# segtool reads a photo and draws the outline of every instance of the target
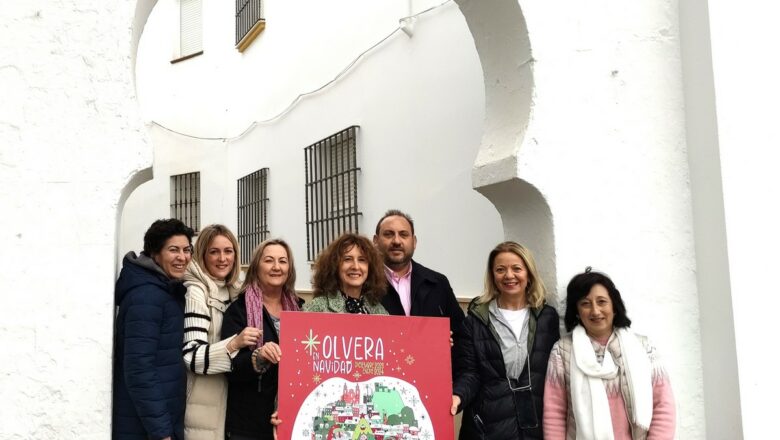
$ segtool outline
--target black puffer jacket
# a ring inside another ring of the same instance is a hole
[[[544,386],[549,355],[553,345],[559,338],[559,316],[552,307],[545,305],[538,309],[530,308],[528,343],[531,391],[514,396],[507,379],[505,366],[499,342],[499,337],[491,323],[488,304],[477,304],[476,299],[471,302],[464,326],[463,339],[456,346],[456,355],[460,371],[453,388],[453,393],[461,398],[464,414],[459,438],[463,440],[487,439],[492,440],[543,439],[542,428],[542,415]],[[521,375],[523,384],[527,384],[528,370],[527,364]],[[521,429],[520,418],[525,418],[526,426],[536,425],[536,427]],[[516,400],[524,407],[520,408],[515,404]],[[535,411],[528,411],[531,407],[535,405]]]
[[[232,362],[232,371],[228,374],[228,394],[225,432],[229,435],[236,435],[258,439],[273,439],[273,427],[270,422],[271,415],[275,408],[278,385],[278,365],[272,365],[263,374],[259,374],[254,370],[251,360],[252,349],[246,347],[241,349]],[[245,295],[243,293],[230,305],[224,315],[221,335],[223,339],[241,332],[247,325],[247,312]],[[265,307],[263,307],[263,341],[279,343],[279,336]],[[299,307],[304,303],[298,299]]]

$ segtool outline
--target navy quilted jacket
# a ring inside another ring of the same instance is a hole
[[[113,403],[113,420],[112,435],[114,439],[160,439],[170,436],[174,439],[183,440],[183,423],[185,404],[186,378],[181,356],[184,316],[183,308],[185,288],[181,282],[172,280],[146,255],[130,252],[125,256],[120,276],[116,284],[115,299],[118,310],[115,327]]]

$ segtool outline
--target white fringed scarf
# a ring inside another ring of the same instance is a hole
[[[619,372],[609,351],[605,349],[603,361],[600,365],[589,337],[582,325],[577,325],[572,334],[572,351],[570,371],[572,406],[576,424],[577,440],[614,440],[614,435],[606,388],[603,381],[615,378]],[[628,383],[631,396],[632,407],[629,412],[633,417],[632,424],[645,430],[649,428],[652,417],[653,398],[652,389],[651,366],[647,354],[638,338],[626,328],[616,329],[623,360],[624,374]]]

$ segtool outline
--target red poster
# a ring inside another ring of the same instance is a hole
[[[449,413],[452,391],[449,338],[449,321],[445,318],[435,318],[291,312],[282,312],[281,331],[282,360],[280,364],[279,389],[279,416],[282,421],[278,433],[279,439],[306,440],[413,440],[453,439],[453,418]]]

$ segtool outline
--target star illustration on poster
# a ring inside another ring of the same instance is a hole
[[[295,347],[280,365],[279,418],[293,422],[280,424],[280,437],[296,440],[325,440],[358,439],[375,440],[452,438],[452,419],[448,412],[451,391],[448,335],[450,325],[441,318],[431,318],[320,314],[296,312],[283,314],[284,331],[280,332],[283,353],[288,353],[284,347]]]

